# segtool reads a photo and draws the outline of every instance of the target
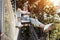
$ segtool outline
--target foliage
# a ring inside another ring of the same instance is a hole
[[[52,22],[55,23],[55,28],[57,29],[50,31],[51,32],[47,33],[47,37],[49,37],[46,39],[55,40],[58,38],[60,38],[60,23],[56,23],[56,20],[54,18],[55,16],[54,15],[56,14],[56,10],[54,6],[48,8],[44,6],[47,4],[44,4],[45,1],[44,0],[40,0],[42,1],[37,4],[39,5],[35,5],[34,2],[36,2],[36,0],[35,1],[33,0],[34,1],[31,0],[29,0],[29,5],[30,3],[29,9],[31,13],[32,18],[33,17],[37,16],[37,17],[39,20],[40,21],[45,24],[52,23]],[[17,9],[18,7],[22,8],[24,3],[28,0],[21,1],[23,0],[19,1],[21,0],[19,0],[17,1],[16,2],[17,6],[16,4]],[[9,16],[5,17],[6,21],[5,19],[6,25],[5,23],[6,29],[6,33],[9,34],[8,32],[9,30],[9,26],[7,18]],[[35,28],[37,35],[38,33],[39,38],[41,35],[39,37],[40,30],[39,28]],[[45,21],[43,16],[45,11],[46,14],[48,14],[47,17],[47,19]],[[50,15],[54,16],[50,19],[49,17],[51,17],[48,15]],[[32,3],[30,2],[31,1],[32,1]],[[42,4],[43,3],[43,6]],[[35,8],[35,6],[36,6],[36,7]]]

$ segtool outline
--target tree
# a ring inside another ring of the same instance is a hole
[[[11,3],[11,1],[10,0],[6,0],[6,6],[8,14],[10,27],[9,36],[10,39],[8,40],[16,40],[15,37],[15,22],[13,9]]]

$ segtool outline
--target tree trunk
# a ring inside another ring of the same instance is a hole
[[[15,22],[13,9],[11,3],[11,1],[10,0],[6,0],[6,6],[8,14],[9,20],[10,27],[9,25],[10,28],[9,35],[10,40],[16,40],[15,37]]]

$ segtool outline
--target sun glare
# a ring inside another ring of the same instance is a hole
[[[58,6],[59,4],[59,0],[49,0],[55,5],[53,6]]]

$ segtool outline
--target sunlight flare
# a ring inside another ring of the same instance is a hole
[[[49,0],[55,5],[53,6],[58,6],[59,4],[59,0]]]

